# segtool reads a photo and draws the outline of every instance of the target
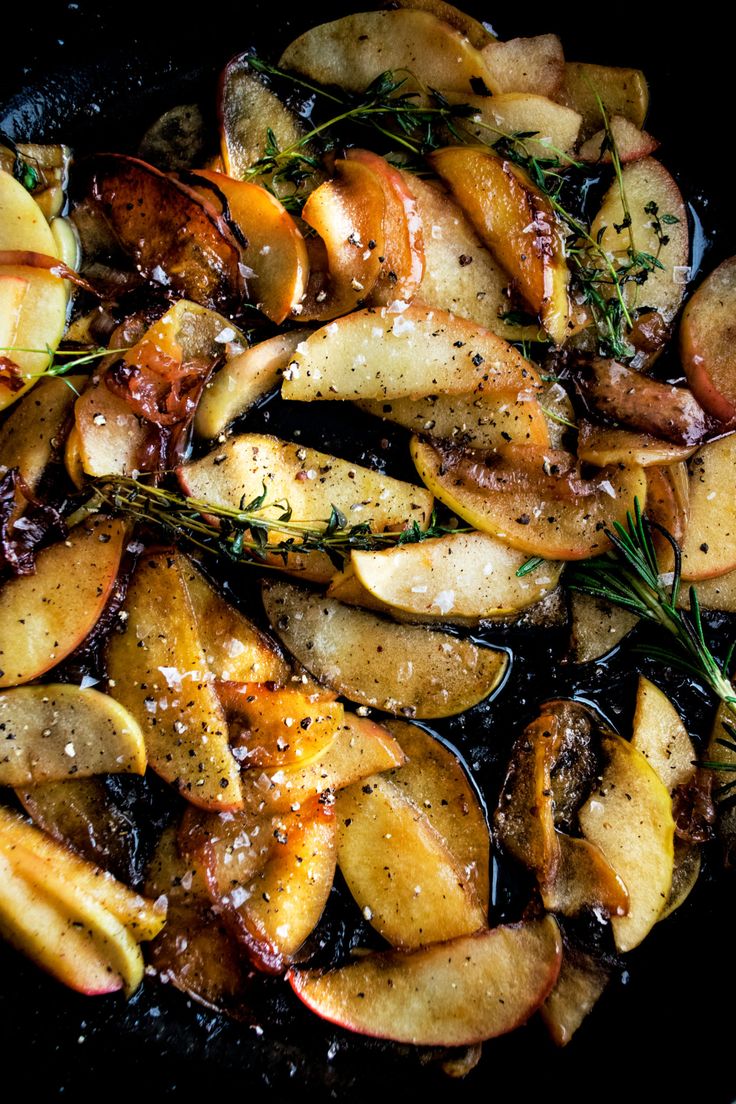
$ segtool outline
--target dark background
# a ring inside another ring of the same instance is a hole
[[[642,1101],[649,1098],[727,1104],[736,1096],[733,1001],[736,990],[736,905],[733,880],[716,873],[704,878],[687,904],[630,957],[629,976],[613,985],[567,1049],[557,1053],[535,1025],[486,1046],[482,1065],[463,1083],[452,1083],[415,1056],[324,1027],[288,1001],[276,1006],[263,1035],[199,1011],[179,994],[148,983],[127,1007],[120,998],[87,999],[66,992],[4,946],[0,948],[0,1027],[6,1088],[11,1074],[33,1101],[131,1093],[142,1100],[179,1093],[254,1096],[273,1101],[331,1099],[354,1101],[436,1090],[447,1100]],[[357,5],[221,2],[187,8],[137,0],[113,6],[81,2],[29,5],[23,32],[5,32],[0,87],[0,125],[17,139],[62,140],[81,150],[134,148],[141,133],[164,108],[189,100],[212,106],[217,71],[228,57],[253,43],[272,56],[305,26],[356,9]],[[706,229],[705,271],[736,250],[733,221],[732,24],[701,3],[686,22],[647,5],[538,6],[518,3],[488,13],[500,37],[556,31],[562,37],[568,58],[642,67],[650,80],[653,104],[647,127],[664,142],[659,155],[676,176]],[[448,734],[466,754],[493,773],[495,740],[507,743],[548,694],[576,692],[595,701],[627,731],[636,677],[625,655],[597,668],[574,671],[557,663],[560,641],[526,637],[511,680],[499,702],[478,710]],[[706,736],[713,711],[708,701],[677,680],[666,683],[696,735]],[[715,634],[721,648],[731,628],[727,624]],[[485,10],[470,2],[466,8],[481,19]]]

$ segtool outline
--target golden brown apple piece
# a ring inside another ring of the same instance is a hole
[[[495,95],[506,93],[530,93],[553,98],[559,91],[563,83],[565,64],[563,49],[559,38],[553,34],[546,34],[533,37],[515,38],[504,42],[498,41],[487,44],[481,53],[486,67],[488,86]]]
[[[521,295],[533,312],[539,315],[543,327],[557,345],[563,344],[568,335],[570,312],[567,290],[569,275],[564,253],[563,236],[550,203],[538,190],[523,170],[486,148],[454,146],[435,151],[430,157],[431,166],[447,184],[467,214],[481,238],[515,282]]]
[[[72,151],[69,146],[53,144],[17,143],[13,152],[9,147],[0,149],[0,168],[12,175],[19,160],[32,168],[35,174],[35,180],[29,190],[35,202],[40,208],[47,220],[51,221],[59,216],[64,206]]]
[[[570,646],[572,659],[576,663],[584,663],[591,662],[610,653],[635,626],[638,622],[637,616],[625,610],[583,593],[573,592],[570,596],[571,634]]]
[[[400,0],[396,6],[400,8],[429,12],[455,29],[470,41],[473,46],[480,50],[490,42],[494,41],[495,37],[486,24],[480,22],[444,0]]]
[[[652,466],[666,465],[691,458],[697,445],[677,444],[648,433],[602,426],[581,418],[578,424],[578,439],[577,454],[579,459],[601,467],[619,463],[627,465],[635,464],[645,468]]]
[[[93,689],[84,689],[68,684],[46,684],[42,686],[20,687],[0,693],[0,785],[17,787],[98,774],[123,772],[143,774],[147,765],[143,735],[135,719],[110,697]]]
[[[490,97],[473,95],[449,94],[450,102],[467,104],[474,109],[471,115],[453,120],[454,129],[463,131],[477,145],[492,145],[502,139],[512,139],[515,147],[522,154],[544,160],[557,157],[564,163],[572,160],[581,124],[581,117],[577,112],[542,95],[520,90]],[[515,138],[516,134],[526,137]]]
[[[5,688],[31,681],[57,665],[80,645],[96,624],[110,595],[117,576],[126,530],[124,522],[97,516],[70,529],[68,540],[47,547],[38,554],[35,574],[9,579],[0,591],[0,687]]]
[[[600,848],[586,840],[558,832],[559,862],[552,879],[540,886],[543,904],[548,911],[571,917],[576,916],[586,907],[613,917],[625,916],[629,910],[629,895],[624,883],[604,856]]]
[[[319,679],[353,701],[393,713],[420,718],[450,716],[472,707],[493,692],[503,680],[509,660],[505,652],[480,646],[438,630],[389,622],[371,614],[321,596],[281,580],[264,586],[263,597],[267,615],[286,648]]]
[[[476,82],[483,81],[486,71],[484,59],[463,34],[428,11],[396,10],[353,14],[312,28],[291,43],[280,57],[280,68],[292,69],[321,84],[338,85],[349,91],[363,92],[371,82],[388,70],[400,70],[399,79],[408,71],[419,84],[454,91],[469,92]]]
[[[291,970],[287,978],[299,999],[322,1018],[357,1033],[418,1045],[460,1046],[501,1035],[523,1024],[546,998],[559,973],[562,950],[559,928],[551,917],[506,926],[409,952],[393,951],[366,955],[346,966],[326,972]]]
[[[197,806],[222,810],[242,808],[239,768],[229,748],[226,719],[213,686],[186,585],[186,568],[180,556],[173,552],[147,553],[139,562],[127,592],[124,609],[127,615],[122,632],[111,635],[106,652],[110,691],[133,715],[144,731],[149,765],[167,781],[177,786],[184,797]]]
[[[666,530],[682,549],[686,537],[689,515],[689,480],[684,462],[660,467],[653,466],[646,469],[647,495],[647,516],[653,526],[652,539],[660,570],[663,574],[675,569],[675,555],[669,541],[662,533],[659,526]],[[681,485],[685,494],[680,494]]]
[[[304,240],[294,220],[275,196],[255,183],[234,179],[222,173],[200,169],[195,175],[215,185],[227,200],[230,217],[240,229],[248,244],[242,250],[243,261],[253,274],[247,276],[249,296],[270,320],[277,324],[283,322],[297,304],[301,302],[306,289],[309,269],[307,250]]]
[[[709,413],[724,423],[731,423],[736,417],[736,366],[733,353],[733,319],[736,306],[736,258],[729,258],[718,266],[700,285],[685,307],[680,328],[680,349],[683,367],[695,395]]]
[[[309,762],[325,752],[344,723],[344,706],[333,700],[327,700],[319,691],[311,692],[299,685],[276,686],[272,683],[267,684],[220,682],[218,686],[218,694],[231,726],[231,741],[237,758],[245,769],[259,766],[269,769]]]
[[[689,522],[682,550],[683,577],[687,580],[702,580],[725,574],[736,567],[736,505],[732,491],[736,458],[736,436],[727,436],[703,445],[689,462]]]
[[[565,945],[563,952],[562,964],[556,984],[540,1009],[540,1014],[555,1044],[561,1047],[567,1045],[604,991],[610,979],[611,971],[602,961],[578,949]]]
[[[613,115],[609,120],[609,128],[614,141],[619,160],[623,164],[649,156],[657,150],[660,144],[656,139],[622,115]],[[610,164],[612,157],[608,135],[605,129],[601,129],[585,141],[578,152],[578,159],[584,162]]]
[[[622,116],[639,128],[644,124],[649,102],[649,92],[645,75],[639,70],[576,62],[566,62],[562,85],[557,94],[558,100],[580,113],[583,118],[583,135],[587,137],[601,128],[602,118],[599,97],[609,119],[617,115]]]
[[[414,437],[411,444],[412,455],[421,479],[442,502],[481,532],[486,532],[516,549],[551,560],[585,559],[604,550],[608,542],[604,529],[616,520],[624,523],[637,498],[641,506],[646,500],[646,480],[643,468],[614,466],[600,470],[591,480],[581,478],[576,460],[569,453],[535,446],[510,446],[498,454],[447,447]]]

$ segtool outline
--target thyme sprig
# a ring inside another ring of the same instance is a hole
[[[434,513],[427,529],[422,529],[416,521],[403,530],[374,532],[367,521],[350,525],[342,510],[333,505],[328,519],[295,520],[288,501],[267,501],[267,487],[249,502],[243,498],[238,509],[186,496],[127,477],[108,477],[95,485],[92,508],[108,507],[138,522],[156,527],[170,540],[187,544],[209,554],[222,555],[236,564],[262,564],[276,556],[286,563],[290,554],[325,553],[339,570],[353,550],[376,551],[470,530],[441,524]]]

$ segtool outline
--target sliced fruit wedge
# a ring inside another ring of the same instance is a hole
[[[564,69],[563,82],[557,97],[563,103],[579,112],[583,118],[583,135],[587,136],[600,129],[602,119],[599,98],[609,119],[616,115],[623,116],[639,128],[644,124],[649,102],[649,92],[645,75],[639,70],[577,62],[566,62]]]
[[[556,984],[540,1009],[541,1016],[555,1044],[561,1047],[567,1045],[606,988],[612,972],[603,962],[584,952],[566,946],[563,953],[562,965]]]
[[[317,692],[309,693],[307,687],[291,686],[259,685],[255,683],[227,683],[219,682],[218,693],[231,727],[231,741],[236,757],[244,768],[256,767],[273,768],[309,762],[325,752],[344,723],[344,710],[341,704]]]
[[[135,719],[112,698],[93,689],[84,689],[68,684],[47,684],[42,686],[20,687],[0,693],[0,785],[22,786],[105,773],[145,773],[146,755],[143,735]]]
[[[572,659],[576,663],[584,663],[591,662],[610,653],[635,626],[638,622],[638,617],[632,613],[586,594],[573,592],[570,596],[571,630],[570,646]]]
[[[653,137],[622,115],[613,115],[609,120],[609,126],[620,162],[624,164],[649,156],[657,150],[660,143]],[[584,162],[610,164],[613,158],[606,129],[600,129],[583,143],[578,153],[578,158]]]
[[[689,462],[689,522],[682,548],[682,564],[683,578],[687,580],[704,580],[725,574],[736,568],[736,504],[732,492],[736,459],[736,436],[730,435],[703,445]]]
[[[576,916],[585,908],[596,910],[608,916],[625,916],[629,910],[629,897],[626,887],[598,847],[586,840],[580,839],[558,832],[559,862],[552,878],[540,887],[544,907],[550,911],[569,917]]]
[[[547,159],[551,157],[570,157],[576,145],[581,124],[581,115],[543,95],[520,90],[490,97],[472,95],[468,97],[457,95],[451,97],[451,101],[467,103],[475,110],[471,116],[454,121],[457,129],[461,128],[479,145],[491,145],[501,139],[523,134],[529,136],[517,140],[517,146],[526,156]]]
[[[663,692],[647,678],[640,676],[638,686],[631,744],[645,757],[670,792],[689,780],[694,775],[697,755],[691,739],[675,707]]]
[[[385,621],[374,615],[280,581],[266,586],[262,592],[267,615],[287,649],[316,677],[351,700],[391,712],[419,718],[450,716],[468,709],[491,694],[503,680],[508,664],[507,654],[437,630]]]
[[[43,473],[59,447],[65,423],[71,412],[77,395],[76,390],[82,387],[85,378],[76,374],[63,379],[51,378],[38,382],[32,393],[25,396],[4,422],[0,430],[0,469],[17,468],[26,485],[33,493],[38,487]]]
[[[494,41],[495,37],[486,25],[444,0],[401,0],[396,7],[429,12],[455,29],[470,41],[473,46],[480,50],[490,42]]]
[[[699,286],[684,309],[680,329],[680,346],[683,368],[695,395],[705,408],[718,419],[730,425],[736,417],[736,377],[732,349],[732,320],[736,303],[736,258],[729,258],[720,264]]]
[[[291,970],[287,977],[297,997],[322,1018],[358,1033],[418,1045],[461,1046],[504,1034],[523,1024],[546,998],[559,973],[562,950],[559,928],[550,916],[545,919],[501,927],[410,952],[393,951],[362,956],[357,962],[325,973]]]
[[[560,90],[564,77],[565,62],[562,45],[559,38],[552,33],[530,37],[520,37],[505,41],[491,42],[484,47],[483,54],[490,89],[494,94],[494,98],[505,93],[529,93],[552,97]]]
[[[13,578],[5,583],[0,592],[0,689],[21,684],[38,677],[59,663],[78,647],[91,631],[102,613],[117,577],[126,531],[125,523],[97,516],[70,529],[68,540],[44,548],[37,557],[35,574]]]
[[[578,441],[577,454],[579,459],[597,466],[607,466],[611,464],[638,465],[646,468],[690,459],[696,449],[697,445],[676,444],[647,433],[639,433],[629,430],[601,426],[582,419],[578,424]]]

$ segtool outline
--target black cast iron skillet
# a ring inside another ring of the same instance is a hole
[[[628,972],[615,982],[565,1051],[555,1051],[537,1024],[486,1045],[481,1065],[462,1083],[446,1080],[424,1054],[348,1035],[303,1011],[282,987],[275,991],[259,1029],[244,1027],[201,1009],[176,992],[149,981],[127,1006],[120,998],[86,999],[62,989],[5,946],[0,947],[0,1026],[6,1087],[11,1076],[34,1101],[126,1094],[145,1101],[164,1095],[281,1101],[398,1099],[436,1092],[449,1101],[506,1100],[625,1101],[697,1099],[705,1104],[726,1104],[736,1097],[732,995],[736,990],[736,902],[732,877],[722,872],[716,848],[707,857],[706,872],[689,901],[628,958]],[[228,57],[253,43],[273,57],[296,32],[360,6],[323,1],[312,6],[247,0],[188,8],[130,0],[115,7],[83,1],[34,6],[24,33],[5,34],[0,87],[0,126],[14,138],[67,142],[83,152],[104,149],[133,150],[143,130],[168,106],[198,100],[211,109],[217,72]],[[704,271],[736,251],[730,161],[729,29],[708,18],[708,5],[687,25],[645,8],[580,9],[499,5],[496,11],[468,1],[471,14],[491,19],[502,37],[557,31],[570,58],[643,67],[651,82],[653,104],[648,126],[664,142],[659,155],[678,179],[705,233]],[[627,648],[603,664],[577,668],[563,665],[564,635],[526,632],[503,638],[514,650],[513,674],[498,700],[436,727],[462,751],[489,802],[493,801],[511,741],[546,697],[574,694],[594,703],[624,732],[629,731],[637,671]],[[404,447],[399,435],[381,455],[375,428],[357,420],[354,435],[330,418],[314,428],[314,443],[353,459],[378,458],[394,471]],[[710,700],[686,681],[638,657],[637,664],[674,698],[696,738],[707,736],[714,711]],[[716,649],[723,653],[736,623],[723,615],[710,621]],[[511,907],[500,894],[495,915]],[[279,427],[288,436],[288,418]]]

